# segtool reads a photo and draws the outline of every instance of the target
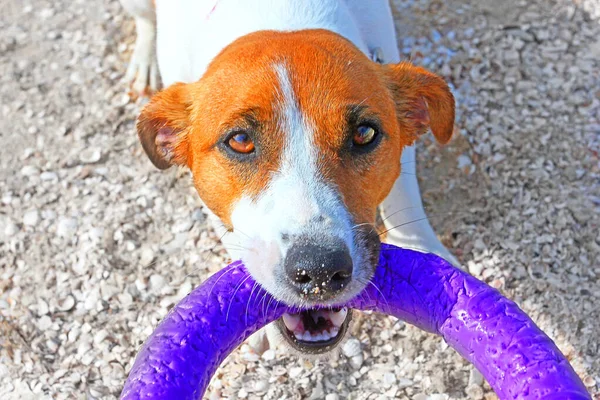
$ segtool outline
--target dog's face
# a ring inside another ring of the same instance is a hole
[[[454,104],[452,96],[441,78],[406,63],[382,66],[371,61],[348,41],[328,31],[312,30],[286,33],[265,31],[246,36],[233,43],[218,55],[198,82],[190,84],[177,84],[157,94],[143,110],[138,123],[138,132],[144,148],[155,165],[163,169],[175,164],[188,166],[192,170],[195,186],[204,202],[230,230],[239,233],[243,261],[251,274],[267,291],[286,303],[307,307],[326,306],[333,307],[354,297],[367,285],[377,263],[380,241],[374,226],[378,206],[390,191],[399,174],[401,150],[430,128],[440,142],[448,141],[453,130]],[[351,315],[343,308],[329,308],[285,316],[279,323],[282,332],[296,348],[310,352],[323,352],[335,346],[343,336]]]

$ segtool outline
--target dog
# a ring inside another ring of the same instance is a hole
[[[137,39],[126,77],[137,94],[157,90],[160,79],[165,88],[154,95],[140,113],[136,128],[143,148],[154,165],[162,170],[175,165],[189,167],[199,196],[218,222],[215,226],[232,259],[242,259],[253,278],[278,300],[309,309],[299,314],[287,314],[269,328],[301,354],[321,354],[336,348],[347,332],[352,310],[339,306],[362,291],[368,283],[377,265],[382,232],[389,243],[439,255],[457,265],[457,261],[437,238],[424,213],[415,171],[415,140],[429,130],[442,145],[450,140],[455,123],[454,97],[442,77],[400,60],[391,10],[387,0],[120,0],[136,21]]]

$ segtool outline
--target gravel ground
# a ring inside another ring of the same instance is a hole
[[[114,399],[118,395],[139,346],[173,304],[228,260],[210,227],[186,171],[157,172],[145,158],[134,134],[134,120],[141,106],[130,102],[121,81],[133,41],[133,26],[116,0],[86,1],[4,0],[0,5],[0,276],[0,399]],[[443,150],[427,139],[420,142],[419,169],[425,203],[435,228],[472,274],[513,297],[560,346],[595,397],[600,398],[600,0],[413,1],[394,0],[403,55],[444,75],[456,90],[459,114],[456,139]],[[209,398],[324,399],[496,399],[479,375],[439,339],[384,316],[366,315],[340,354],[329,360],[302,360],[274,349],[258,356],[246,345],[230,357],[213,380]]]

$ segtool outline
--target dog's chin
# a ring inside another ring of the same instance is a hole
[[[286,314],[273,324],[278,336],[280,336],[283,342],[296,352],[304,356],[319,355],[330,352],[337,348],[346,335],[349,326],[352,319],[352,309],[345,307],[338,307],[336,308],[317,308],[304,311],[297,314]]]

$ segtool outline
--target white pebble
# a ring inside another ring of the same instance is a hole
[[[99,149],[95,148],[87,148],[80,152],[79,158],[82,163],[87,164],[92,164],[96,163],[101,160],[102,155],[101,151]]]
[[[61,217],[57,224],[56,233],[59,237],[63,237],[68,238],[74,236],[77,231],[78,225],[78,221],[73,218]]]
[[[69,295],[60,303],[59,308],[62,311],[69,311],[73,309],[76,303],[75,298],[71,295]]]
[[[47,302],[40,298],[39,300],[38,298],[38,303],[37,307],[38,315],[41,316],[45,315],[49,313],[49,307]]]
[[[388,372],[383,375],[383,381],[384,385],[389,386],[390,386],[397,382],[395,381],[397,380],[395,375],[393,374],[394,373]]]
[[[264,380],[260,380],[256,382],[254,386],[254,390],[257,392],[262,392],[266,391],[269,387],[269,385],[268,381]]]
[[[50,317],[46,315],[43,315],[38,321],[38,328],[43,331],[44,331],[48,330],[51,326],[52,325],[52,321]]]
[[[36,210],[30,210],[25,213],[23,217],[23,224],[27,226],[33,227],[37,225],[38,224],[40,219],[39,212]]]
[[[349,338],[342,348],[342,351],[345,356],[350,358],[356,356],[360,354],[362,354],[361,345],[360,341],[358,339],[354,338]]]
[[[13,237],[19,230],[17,226],[11,219],[7,219],[5,223],[4,232],[5,237]]]
[[[151,248],[145,246],[143,246],[140,252],[140,259],[139,261],[141,266],[146,267],[150,265],[154,259],[155,258],[155,254],[153,250]]]
[[[20,173],[24,176],[30,176],[37,175],[39,174],[39,170],[37,167],[29,165],[25,165],[27,166],[22,167]]]
[[[355,369],[359,369],[362,365],[364,361],[364,357],[362,353],[360,354],[359,354],[350,358],[350,365]]]
[[[289,370],[289,376],[291,379],[295,379],[299,377],[300,377],[304,370],[304,368],[300,367],[294,367]]]
[[[54,181],[58,179],[58,175],[54,172],[47,171],[40,174],[40,179],[43,181]]]
[[[160,275],[156,274],[154,274],[150,276],[150,286],[151,290],[155,293],[160,293],[161,289],[162,289],[166,286],[166,282],[165,278]]]

